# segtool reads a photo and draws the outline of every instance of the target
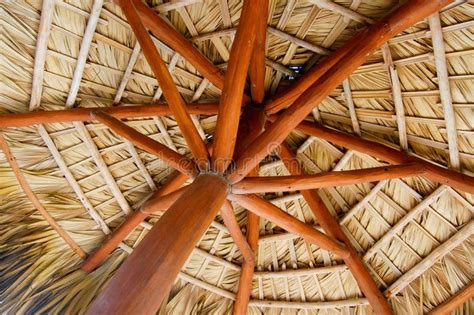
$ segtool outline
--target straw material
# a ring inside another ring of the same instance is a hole
[[[338,218],[371,271],[381,290],[385,291],[410,271],[420,273],[415,279],[404,284],[389,300],[396,314],[423,314],[443,302],[474,279],[472,228],[425,269],[418,263],[448,242],[472,221],[474,196],[443,187],[419,177],[324,189],[318,191],[331,212]],[[21,189],[4,155],[0,151],[0,312],[5,313],[84,313],[99,291],[159,217],[154,216],[130,234],[96,271],[87,274],[79,268],[81,260],[38,213]],[[27,181],[43,206],[85,252],[90,253],[126,218],[126,214],[107,185],[83,139],[71,123],[1,129]],[[371,314],[371,309],[342,260],[262,219],[249,314]],[[388,46],[400,81],[409,153],[447,167],[450,158],[444,112],[441,105],[431,38],[424,35],[411,40],[401,36],[430,29],[426,20],[390,41]],[[230,312],[237,291],[242,256],[218,216],[196,247],[160,310],[160,314],[222,314]],[[353,121],[357,122],[362,137],[399,148],[400,133],[389,73],[380,50],[348,79],[356,116],[352,119],[342,85],[328,97],[310,119],[352,133],[357,133]],[[474,170],[474,1],[458,1],[458,5],[440,14],[449,74],[461,172],[472,175]],[[42,3],[35,0],[0,1],[2,36],[0,43],[0,113],[28,112],[32,86],[34,61]],[[103,7],[88,56],[75,107],[112,106],[135,45],[135,39],[119,7],[107,1]],[[48,42],[40,110],[64,109],[88,17],[93,5],[93,0],[56,1]],[[153,155],[127,145],[119,136],[97,122],[87,122],[86,128],[129,206],[135,210],[154,188],[146,179],[149,175],[159,187],[173,171]],[[242,1],[228,1],[227,9],[214,0],[188,1],[170,11],[160,1],[148,1],[214,63],[225,70],[234,34],[219,35],[216,31],[230,29],[238,25]],[[268,24],[294,38],[331,50],[338,48],[366,26],[362,23],[316,6],[317,1],[275,1],[271,0]],[[298,153],[298,159],[309,173],[380,166],[384,163],[362,153],[350,151],[294,131],[286,140]],[[322,55],[269,32],[265,88],[268,96],[285,88],[305,67],[321,61]],[[167,63],[178,60],[172,72],[181,95],[189,102],[218,102],[220,91],[205,80],[192,65],[166,46],[158,43],[159,52]],[[123,103],[148,103],[161,96],[151,70],[141,53],[123,93],[117,97]],[[185,154],[189,152],[174,117],[131,119],[129,124],[139,131]],[[275,194],[264,196],[300,220],[319,226],[300,194]],[[380,0],[374,1],[343,0],[335,2],[375,21],[389,12],[399,1]],[[260,171],[263,177],[289,174],[276,156],[267,159]],[[202,132],[209,136],[214,132],[216,117],[198,117]],[[420,211],[393,236],[385,236],[409,211]],[[245,232],[246,218],[244,209],[234,204],[239,223]],[[471,299],[455,314],[473,314],[474,304]],[[71,186],[71,180],[58,165],[63,161],[80,191]],[[426,207],[416,207],[423,199],[435,196]],[[194,40],[202,34],[208,34],[210,39]],[[82,192],[87,200],[77,197]]]

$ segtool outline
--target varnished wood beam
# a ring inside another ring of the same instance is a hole
[[[447,300],[429,312],[428,315],[445,315],[452,314],[450,313],[459,307],[470,299],[474,297],[474,281],[472,281]]]
[[[166,65],[159,54],[157,49],[151,38],[146,30],[136,9],[134,4],[144,4],[139,0],[121,0],[119,3],[142,49],[143,53],[147,60],[170,107],[177,122],[181,132],[186,141],[189,148],[195,159],[197,165],[200,169],[207,170],[209,163],[209,155],[204,142],[196,128],[181,96]]]
[[[182,56],[189,62],[206,78],[215,86],[222,90],[224,86],[224,77],[220,70],[201,53],[192,43],[176,30],[154,11],[144,3],[140,1],[135,3],[135,7],[141,18],[145,26],[158,38]],[[126,0],[116,0],[120,4]]]
[[[393,164],[403,164],[413,162],[421,165],[426,171],[425,177],[433,181],[473,194],[474,192],[474,177],[443,168],[421,159],[407,154],[401,151],[396,150],[379,143],[334,130],[315,124],[306,122],[302,122],[296,128],[305,133],[331,142],[338,145],[370,155]]]
[[[123,123],[119,120],[103,112],[100,111],[92,113],[92,117],[107,126],[119,135],[130,141],[137,146],[146,151],[156,155],[160,159],[164,161],[172,167],[192,178],[192,177],[196,176],[198,170],[194,162],[186,157],[170,149],[166,146],[142,134],[133,128]]]
[[[238,158],[245,150],[251,142],[263,132],[266,121],[266,117],[261,106],[255,106],[251,105],[244,108],[240,121],[236,145],[234,155],[234,159]],[[239,280],[239,286],[233,309],[233,314],[237,315],[246,314],[252,289],[252,282],[254,271],[254,262],[243,262]],[[259,216],[250,211],[247,211],[247,241],[253,253],[257,253],[260,220]],[[257,168],[250,172],[250,176],[258,176],[258,170]]]
[[[363,39],[354,45],[349,53],[337,62],[308,89],[268,128],[251,144],[244,154],[236,163],[236,168],[227,178],[233,183],[238,182],[266,156],[270,153],[274,145],[281,144],[288,135],[311,111],[314,107],[319,105],[339,84],[365,61],[367,56],[377,49],[390,38],[453,1],[451,0],[432,1],[428,0],[419,0],[417,1],[409,1],[391,14],[364,31]]]
[[[0,114],[0,128],[13,127],[20,127],[29,126],[42,123],[62,123],[80,121],[88,121],[92,120],[90,114],[95,111],[100,110],[118,119],[135,118],[172,115],[172,112],[167,104],[159,103],[153,104],[131,106],[99,107],[83,108],[75,108],[64,110],[41,111],[15,114]],[[215,115],[218,111],[218,104],[213,103],[191,104],[186,105],[189,113],[195,115]]]
[[[311,226],[304,223],[295,218],[269,202],[255,195],[236,195],[232,194],[228,197],[242,206],[258,215],[267,219],[290,232],[298,235],[302,237],[306,240],[326,250],[333,252],[343,258],[347,258],[349,253],[346,247],[332,238],[316,230]]]
[[[232,204],[227,200],[226,200],[220,211],[222,217],[225,225],[228,229],[231,236],[242,254],[243,259],[245,264],[254,264],[254,253],[251,248],[244,236],[236,219],[234,214],[234,210]]]
[[[109,235],[103,243],[90,255],[87,258],[81,266],[84,271],[90,272],[96,268],[112,251],[116,249],[119,244],[143,221],[148,217],[148,213],[138,210],[125,219],[125,220],[113,233]],[[164,196],[176,190],[184,184],[189,179],[188,176],[182,173],[178,173],[173,178],[168,181],[158,190],[154,194],[149,200],[154,200],[158,197]],[[143,206],[150,208],[149,201]]]
[[[281,192],[312,189],[357,184],[396,178],[424,175],[426,171],[422,166],[416,163],[410,164],[362,169],[358,170],[338,171],[334,171],[325,173],[310,175],[271,176],[257,177],[247,177],[232,186],[232,193],[239,194]]]
[[[158,221],[120,268],[88,310],[86,314],[155,314],[165,296],[169,291],[184,263],[191,253],[196,243],[202,236],[224,202],[228,191],[228,185],[222,177],[204,174],[197,177],[184,194]]]
[[[265,63],[266,51],[266,34],[267,30],[268,8],[268,0],[264,0],[258,8],[259,12],[259,16],[257,19],[257,23],[256,36],[252,53],[249,69],[250,85],[252,101],[255,103],[259,104],[263,102],[265,91],[265,77],[266,67]]]
[[[255,1],[245,0],[243,6],[241,16],[235,39],[232,46],[229,63],[225,77],[224,88],[221,95],[216,129],[214,134],[213,169],[221,173],[224,172],[232,161],[237,135],[243,95],[250,60],[258,23],[259,13],[264,2],[269,0],[261,0]]]
[[[350,254],[344,261],[354,277],[363,293],[367,298],[376,314],[392,314],[390,306],[378,288],[370,273],[354,248],[335,217],[333,217],[326,206],[315,190],[302,190],[301,193],[317,221],[328,235],[344,243]],[[283,143],[280,150],[280,156],[285,166],[292,175],[300,175],[305,173],[295,156],[286,143]]]

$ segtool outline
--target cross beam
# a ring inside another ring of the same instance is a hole
[[[425,176],[432,181],[452,187],[468,193],[474,194],[474,178],[470,176],[461,173],[446,169],[405,153],[376,142],[368,140],[324,127],[319,125],[306,122],[302,122],[295,128],[305,133],[331,142],[338,145],[370,155],[393,164],[403,164],[413,162],[418,164],[425,168],[426,172]]]
[[[141,118],[146,117],[172,115],[172,112],[168,104],[161,103],[151,104],[146,104],[109,107],[99,107],[77,108],[62,110],[41,111],[15,114],[0,114],[0,128],[15,127],[23,127],[37,124],[56,123],[62,123],[82,121],[88,121],[92,120],[91,113],[97,111],[101,111],[119,119]],[[193,115],[215,115],[218,111],[218,104],[214,103],[190,103],[186,105],[187,111]]]

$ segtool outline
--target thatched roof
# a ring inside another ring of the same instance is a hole
[[[0,309],[3,313],[83,313],[118,268],[160,217],[156,214],[134,230],[99,268],[89,274],[81,270],[81,251],[89,254],[160,186],[175,172],[155,156],[135,147],[102,124],[93,121],[82,124],[61,123],[5,128],[1,131],[27,182],[43,207],[81,249],[75,252],[48,223],[23,191],[5,154],[0,150]],[[422,21],[389,41],[387,46],[375,53],[317,108],[309,120],[399,149],[426,160],[472,176],[474,172],[474,1],[457,1],[440,13],[451,100],[442,99],[440,92],[439,67],[428,20]],[[412,177],[379,182],[319,189],[319,194],[333,215],[337,217],[397,314],[420,314],[431,310],[470,283],[474,277],[473,260],[473,195],[418,177]],[[47,41],[42,93],[35,106],[31,106],[33,73],[43,1],[0,0],[2,39],[0,46],[0,114],[21,113],[33,110],[47,111],[77,107],[107,107],[163,101],[161,91],[120,8],[111,2],[104,2],[92,39],[76,95],[70,91],[89,15],[103,1],[81,0],[53,1],[52,23]],[[308,314],[369,314],[371,309],[343,260],[262,219],[248,314]],[[359,31],[391,11],[400,2],[395,0],[337,0],[336,10],[323,6],[327,1],[306,0],[272,1],[269,6],[265,84],[266,95],[270,96],[290,85],[299,76],[349,40]],[[189,258],[160,310],[160,314],[229,313],[238,288],[242,256],[218,215]],[[165,2],[147,1],[211,61],[225,71],[243,1],[190,0]],[[357,169],[385,165],[384,161],[296,131],[286,139],[308,173]],[[181,95],[188,102],[219,102],[220,90],[211,84],[188,62],[166,45],[156,39],[160,54],[168,65]],[[184,154],[189,154],[189,150],[173,116],[128,119],[126,124]],[[268,193],[264,197],[297,218],[318,228],[318,224],[300,193]],[[263,161],[260,176],[289,174],[275,155]],[[201,135],[210,139],[216,125],[216,116],[195,116]],[[235,214],[244,232],[247,222],[245,209],[235,204]],[[472,299],[458,310],[458,314],[473,314],[474,306]],[[451,109],[454,120],[445,119]]]

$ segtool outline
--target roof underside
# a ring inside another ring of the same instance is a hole
[[[440,13],[455,126],[446,123],[428,21],[423,21],[389,41],[388,48],[401,89],[398,94],[390,77],[390,58],[384,58],[381,49],[374,54],[318,107],[308,119],[397,148],[407,138],[407,152],[441,165],[454,167],[469,175],[474,173],[474,1],[458,1],[457,5]],[[321,189],[319,193],[329,209],[339,220],[370,269],[380,289],[399,292],[389,300],[397,314],[419,314],[432,309],[474,279],[472,229],[463,230],[472,219],[474,196],[416,177],[381,182]],[[82,127],[67,123],[6,129],[2,131],[28,182],[44,206],[85,252],[90,253],[155,189],[174,172],[155,156],[134,147],[103,125],[91,121]],[[160,216],[153,216],[133,231],[98,269],[88,275],[79,268],[82,259],[70,249],[35,209],[21,189],[4,155],[0,152],[0,311],[9,313],[84,312],[102,287]],[[298,313],[301,308],[310,313],[370,313],[370,307],[341,259],[264,220],[260,227],[260,237],[249,313]],[[267,60],[265,83],[266,96],[272,95],[289,85],[309,67],[346,42],[369,23],[387,14],[399,1],[339,0],[335,2],[349,11],[332,11],[320,7],[322,0],[270,1]],[[161,91],[146,60],[135,46],[135,38],[118,6],[107,1],[102,7],[73,107],[82,107],[142,104],[163,100]],[[242,258],[219,215],[196,247],[162,307],[166,314],[223,313],[230,311],[237,289]],[[0,52],[0,113],[29,112],[35,53],[42,1],[0,1],[1,24],[4,31]],[[41,102],[37,110],[65,109],[88,18],[94,4],[92,0],[56,2],[48,41]],[[163,4],[159,1],[149,2],[215,64],[225,70],[243,1],[190,0]],[[308,172],[359,169],[387,164],[360,152],[350,151],[320,139],[293,132],[287,140]],[[182,96],[188,102],[219,102],[220,91],[170,48],[157,40],[159,51],[167,63]],[[173,116],[127,120],[130,126],[182,153],[190,154]],[[317,226],[314,217],[299,193],[274,193],[264,197],[301,220]],[[289,174],[282,163],[272,156],[260,167],[260,176]],[[196,117],[202,136],[211,139],[216,123],[216,116]],[[235,204],[237,220],[245,231],[246,211]],[[463,305],[463,314],[473,313],[473,300]],[[447,142],[449,129],[456,133],[457,145]],[[409,211],[417,211],[412,220],[402,220]],[[404,222],[394,235],[391,230],[398,222]],[[402,112],[396,102],[397,96],[402,98]],[[371,255],[363,255],[377,243]]]

